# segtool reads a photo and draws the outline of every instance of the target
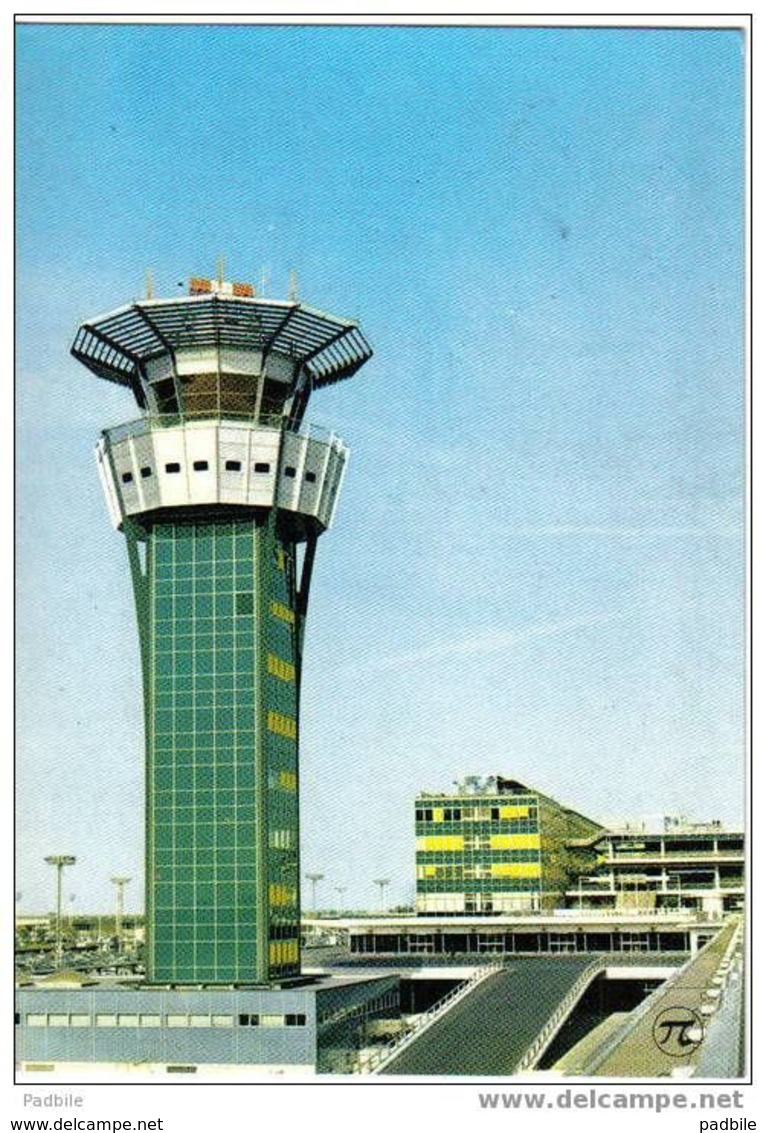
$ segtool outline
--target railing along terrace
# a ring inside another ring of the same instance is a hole
[[[639,853],[634,851],[619,851],[612,857],[605,859],[605,864],[627,861],[634,862],[640,862],[659,858],[673,860],[689,859],[694,860],[706,860],[712,858],[734,858],[743,857],[744,849],[711,849],[707,850],[671,851],[653,850]]]
[[[606,920],[611,921],[625,919],[653,920],[686,918],[690,919],[701,916],[701,911],[685,907],[677,909],[673,908],[660,908],[622,907],[609,909],[585,908],[558,909],[551,915],[558,919]],[[632,899],[633,890],[612,890],[612,895]],[[674,891],[668,891],[669,895],[674,895]]]
[[[524,1053],[514,1069],[514,1074],[519,1074],[533,1068],[537,1063],[558,1032],[575,1005],[590,984],[605,967],[604,960],[596,960],[586,967],[539,1032],[537,1036]]]

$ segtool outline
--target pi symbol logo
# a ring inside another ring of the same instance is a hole
[[[654,1019],[652,1033],[655,1044],[662,1052],[671,1057],[682,1057],[690,1055],[698,1048],[704,1038],[704,1025],[700,1016],[692,1009],[682,1006],[674,1006],[662,1010]]]

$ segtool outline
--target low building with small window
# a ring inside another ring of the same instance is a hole
[[[73,973],[58,973],[45,983],[18,988],[16,1003],[16,1055],[18,1068],[26,1075],[66,1072],[86,1077],[104,1069],[150,1075],[220,1075],[247,1080],[263,1076],[353,1072],[373,1022],[399,1016],[399,977],[391,974],[375,978],[327,977],[284,988],[178,989],[98,983]]]

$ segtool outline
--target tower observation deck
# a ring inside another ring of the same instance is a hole
[[[249,286],[192,279],[189,296],[132,303],[80,326],[71,352],[98,377],[130,387],[143,413],[137,421],[104,431],[97,447],[98,468],[113,523],[126,537],[137,612],[143,679],[146,740],[146,848],[147,980],[154,983],[219,985],[277,983],[300,973],[298,742],[302,642],[316,540],[332,521],[348,451],[337,436],[303,424],[312,390],[352,376],[373,353],[357,325],[303,305],[256,297]]]

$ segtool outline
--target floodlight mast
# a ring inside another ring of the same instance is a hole
[[[114,876],[109,879],[116,888],[115,929],[115,933],[118,943],[118,950],[123,952],[123,926],[124,904],[124,894],[125,886],[133,879],[128,876]]]
[[[385,894],[385,890],[390,883],[390,879],[386,878],[381,878],[379,879],[375,879],[373,883],[379,887],[380,897],[380,912],[386,912]]]
[[[307,872],[305,876],[310,883],[312,888],[312,900],[311,905],[312,911],[316,916],[317,910],[317,884],[324,879],[324,874],[317,872]]]
[[[276,984],[300,974],[300,881],[297,796],[300,683],[305,619],[317,538],[332,522],[348,452],[338,436],[302,424],[312,391],[353,375],[373,353],[356,324],[305,306],[293,285],[289,301],[260,298],[251,286],[219,279],[192,278],[187,297],[136,301],[80,326],[71,352],[98,377],[129,387],[144,414],[139,420],[104,432],[97,449],[98,468],[113,523],[126,537],[137,612],[144,685],[147,785],[146,860],[146,980],[165,985]]]
[[[63,958],[62,911],[62,881],[64,868],[76,864],[76,857],[71,855],[49,855],[44,859],[46,863],[54,866],[56,870],[56,968],[61,969]]]

